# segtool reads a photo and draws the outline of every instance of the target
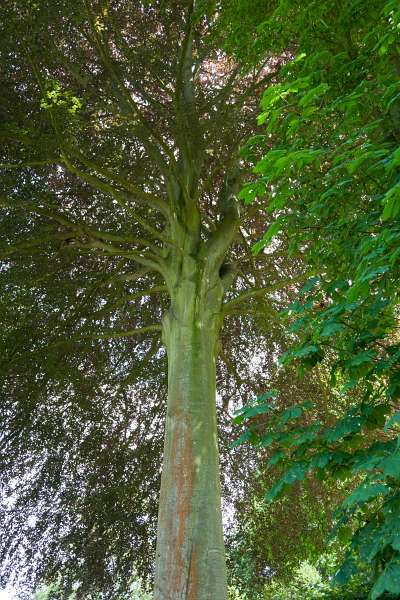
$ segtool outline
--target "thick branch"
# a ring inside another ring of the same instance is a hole
[[[189,199],[191,198],[194,190],[194,185],[198,178],[201,168],[203,143],[200,122],[195,101],[195,95],[193,69],[193,26],[192,22],[193,6],[193,2],[190,2],[187,14],[187,22],[185,34],[180,53],[177,69],[177,75],[175,95],[176,100],[177,130],[177,134],[184,161],[185,167],[186,183],[188,187]]]
[[[97,177],[84,172],[74,166],[68,158],[63,154],[63,161],[68,170],[91,185],[92,187],[112,196],[122,208],[128,212],[145,230],[151,234],[154,239],[165,240],[163,234],[148,224],[148,222],[129,206],[126,200],[126,195],[118,191],[111,185],[103,181]]]
[[[167,203],[157,196],[147,192],[125,179],[105,168],[100,166],[95,162],[89,159],[81,152],[76,148],[69,145],[64,145],[65,150],[70,154],[72,154],[83,164],[105,178],[118,184],[124,189],[132,194],[136,200],[137,198],[149,206],[158,210],[167,217],[169,216],[169,211]]]
[[[216,265],[221,265],[223,261],[227,251],[233,242],[237,233],[239,226],[239,211],[237,202],[235,196],[239,187],[240,179],[238,169],[233,169],[227,172],[224,183],[219,196],[218,201],[220,212],[222,217],[205,246],[206,253]]]
[[[42,248],[46,242],[57,241],[61,241],[67,239],[71,236],[70,232],[61,232],[59,233],[55,233],[51,235],[42,236],[41,238],[35,239],[30,240],[16,244],[10,244],[3,248],[0,247],[0,260],[10,257],[15,254],[18,254],[25,251],[31,252],[36,250]]]
[[[219,223],[216,230],[212,234],[205,246],[204,256],[209,256],[215,265],[220,266],[223,261],[227,251],[233,242],[238,228],[238,211],[236,206],[232,206]]]

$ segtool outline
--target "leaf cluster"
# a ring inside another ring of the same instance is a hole
[[[290,54],[275,83],[262,95],[259,122],[266,132],[248,141],[242,156],[252,163],[256,177],[240,193],[247,204],[262,196],[275,219],[270,227],[253,249],[256,254],[272,243],[279,246],[281,230],[290,237],[290,255],[302,254],[314,273],[285,314],[294,345],[279,359],[284,366],[294,362],[303,374],[324,360],[331,370],[331,386],[339,398],[360,398],[328,428],[315,424],[287,428],[291,418],[300,418],[304,405],[275,416],[272,403],[256,405],[248,410],[271,414],[265,435],[249,428],[244,437],[262,446],[277,445],[278,449],[271,458],[272,464],[285,463],[287,469],[268,495],[271,500],[310,471],[359,484],[342,504],[337,519],[337,533],[347,535],[348,555],[336,579],[344,585],[363,562],[374,562],[376,577],[370,593],[373,599],[400,592],[398,540],[400,473],[397,427],[400,390],[399,298],[400,250],[399,142],[400,136],[399,55],[398,50],[400,14],[397,2],[314,2],[304,7],[289,0],[266,6],[267,19],[257,25],[265,40],[265,51],[288,49]]]

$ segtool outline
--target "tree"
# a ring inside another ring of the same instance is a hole
[[[257,204],[240,216],[236,199],[242,177],[238,148],[252,129],[256,92],[271,78],[278,62],[262,61],[246,75],[221,50],[217,10],[208,2],[75,2],[10,2],[1,7],[2,37],[2,161],[3,293],[4,421],[3,454],[9,494],[17,498],[3,543],[4,556],[17,561],[15,542],[22,530],[30,542],[19,557],[23,562],[38,545],[42,550],[40,576],[50,582],[61,578],[65,595],[77,579],[82,584],[76,593],[85,598],[100,589],[113,597],[126,585],[118,569],[132,542],[143,536],[143,522],[155,508],[154,492],[148,494],[141,518],[118,529],[118,507],[124,508],[139,494],[146,475],[157,485],[159,432],[161,426],[165,357],[160,345],[160,334],[168,359],[168,404],[158,521],[155,598],[226,598],[226,574],[221,518],[215,394],[217,354],[223,318],[233,314],[231,350],[259,342],[252,313],[265,309],[261,301],[271,292],[270,313],[285,297],[272,297],[280,278],[302,276],[301,262],[270,261],[268,254],[255,261],[247,249],[260,233]],[[23,518],[30,506],[43,506],[43,517],[32,524]],[[222,352],[229,370],[229,347],[225,344]],[[119,536],[109,548],[106,544],[116,530]],[[135,383],[135,407],[131,384]],[[135,464],[137,477],[129,472]]]
[[[292,579],[293,572],[301,561],[315,561],[326,548],[326,539],[332,527],[332,507],[345,497],[346,488],[336,482],[331,483],[314,478],[297,482],[272,504],[265,503],[265,493],[284,472],[280,463],[275,464],[269,463],[275,451],[267,446],[260,448],[256,446],[260,459],[247,475],[248,483],[244,494],[238,497],[235,503],[236,515],[235,523],[228,538],[228,564],[236,587],[252,600],[256,598],[257,591],[262,596],[265,583],[271,577],[287,583]],[[291,411],[299,399],[307,399],[315,404],[314,415],[306,415],[308,426],[317,420],[326,424],[334,422],[337,414],[337,398],[331,393],[328,374],[324,369],[316,370],[311,378],[303,378],[296,374],[296,369],[287,367],[285,371],[279,368],[271,380],[264,383],[280,391],[276,409]],[[263,410],[262,395],[252,404],[248,404],[243,410],[248,414],[253,431],[261,435],[270,426],[268,413]],[[295,420],[290,426],[295,430],[299,426]],[[240,411],[234,421],[242,422]],[[289,337],[285,342],[289,348],[292,341]],[[249,432],[245,430],[245,438]]]
[[[281,357],[282,364],[297,363],[303,374],[325,359],[331,370],[331,385],[339,400],[350,403],[349,410],[338,410],[337,423],[325,428],[322,423],[294,427],[288,424],[303,417],[304,404],[278,415],[273,401],[257,407],[258,412],[271,413],[267,435],[262,434],[258,441],[264,446],[277,443],[280,448],[270,461],[288,467],[269,494],[271,500],[295,481],[304,479],[310,471],[359,484],[342,503],[336,529],[343,543],[347,543],[347,555],[335,581],[344,584],[366,563],[374,563],[375,575],[369,594],[374,600],[390,593],[398,597],[400,571],[398,537],[399,509],[398,399],[400,391],[399,304],[399,94],[399,62],[398,43],[400,15],[397,2],[347,3],[328,1],[302,7],[289,1],[266,3],[261,23],[257,15],[259,36],[255,45],[238,49],[250,60],[259,50],[286,51],[288,62],[279,75],[279,82],[263,92],[259,122],[266,125],[266,135],[249,141],[247,153],[259,178],[245,187],[241,196],[249,201],[264,193],[275,219],[254,251],[278,242],[281,229],[291,236],[291,254],[299,253],[315,272],[287,312],[294,341],[293,347]],[[246,11],[247,2],[242,2],[234,10]]]
[[[308,561],[301,562],[297,567],[289,584],[279,581],[273,581],[266,585],[263,600],[269,600],[360,600],[367,597],[368,591],[368,574],[363,573],[344,589],[332,589],[331,582],[337,568],[337,558],[334,553],[322,555],[316,563],[312,563]]]

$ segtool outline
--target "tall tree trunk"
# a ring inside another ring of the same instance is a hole
[[[163,335],[168,357],[168,404],[159,510],[155,589],[154,600],[227,600],[226,571],[222,523],[220,483],[216,415],[216,351],[221,319],[221,308],[223,289],[219,275],[211,276],[200,259],[192,268],[191,276],[181,275],[172,295],[171,307],[163,322]]]

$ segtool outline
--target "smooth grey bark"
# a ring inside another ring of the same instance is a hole
[[[163,467],[159,507],[156,571],[154,599],[159,600],[227,600],[226,570],[222,523],[216,414],[216,359],[218,338],[221,322],[221,308],[224,289],[217,262],[202,258],[192,259],[187,256],[171,293],[171,307],[163,322],[163,337],[168,357],[168,400]]]

